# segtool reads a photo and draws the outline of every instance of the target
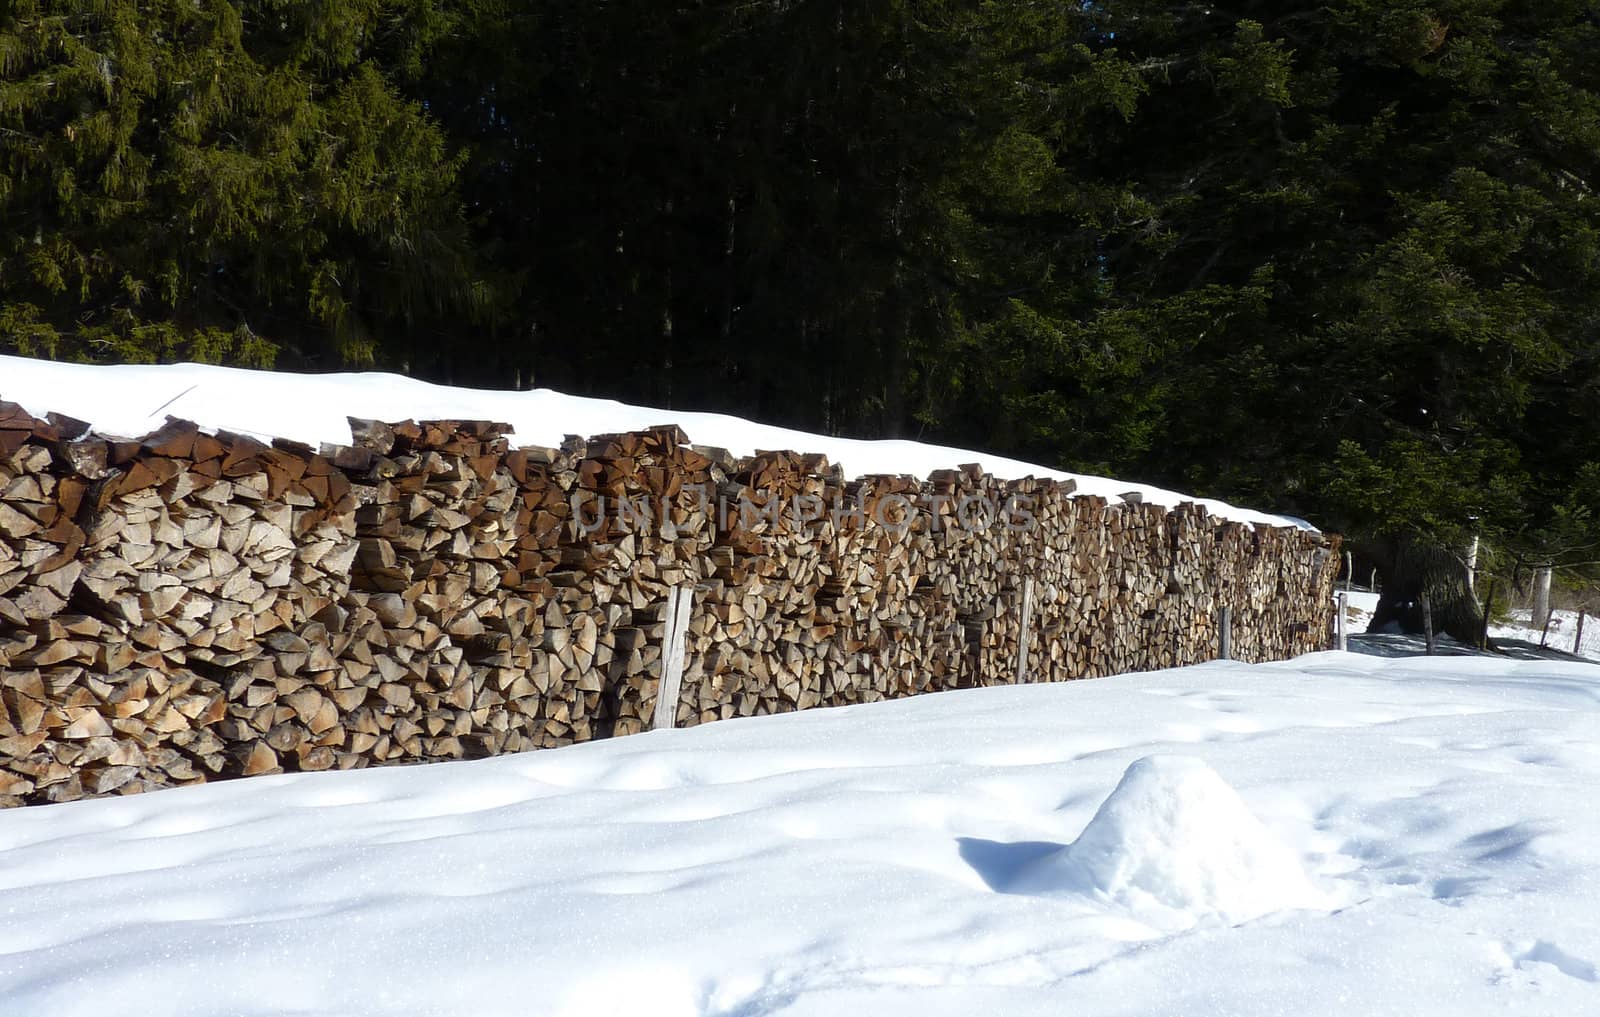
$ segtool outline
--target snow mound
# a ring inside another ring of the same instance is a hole
[[[1025,890],[1091,894],[1127,908],[1140,918],[1168,930],[1184,929],[1210,917],[1237,924],[1283,909],[1327,907],[1328,900],[1311,882],[1294,853],[1261,824],[1231,787],[1201,759],[1155,754],[1134,761],[1074,844],[1040,860],[1025,874]]]

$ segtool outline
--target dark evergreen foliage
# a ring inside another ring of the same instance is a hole
[[[405,97],[390,80],[383,42],[405,29],[402,4],[121,0],[17,0],[0,21],[0,346],[29,354],[101,361],[189,359],[263,363],[282,353],[286,362],[328,367],[401,361],[416,348],[460,329],[490,301],[471,267],[474,260],[455,183],[461,158],[416,100]]]
[[[1592,559],[1600,497],[1600,203],[1600,16],[1591,2],[1483,0],[1187,3],[1129,0],[1052,4],[1006,0],[787,0],[767,4],[626,0],[14,0],[0,16],[0,350],[97,361],[195,359],[329,369],[372,364],[458,384],[550,386],[671,406],[726,410],[830,432],[934,439],[1171,485],[1302,515],[1368,539],[1380,559],[1419,541],[1450,549],[1477,531],[1514,554]]]

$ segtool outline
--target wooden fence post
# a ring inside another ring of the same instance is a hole
[[[1483,609],[1483,622],[1479,642],[1479,649],[1488,649],[1489,629],[1492,612],[1497,580],[1491,577],[1487,591]]]
[[[1434,655],[1436,646],[1434,626],[1430,600],[1427,594],[1423,593],[1421,597],[1421,604],[1423,616],[1427,655]]]
[[[1015,684],[1021,684],[1026,681],[1029,646],[1031,635],[1031,618],[1033,603],[1034,582],[1032,578],[1026,578],[1023,583],[1018,652],[1016,667]]]
[[[1578,617],[1573,653],[1577,656],[1582,656],[1582,639],[1584,624],[1586,617],[1586,612],[1581,610]]]
[[[1336,646],[1339,651],[1344,652],[1348,650],[1347,626],[1348,592],[1341,591],[1337,597],[1336,637],[1337,641]]]
[[[677,708],[685,664],[686,636],[692,609],[694,588],[690,585],[669,590],[664,619],[662,655],[660,663],[661,677],[656,700],[652,729],[671,728],[675,726]]]
[[[1220,609],[1219,628],[1219,660],[1231,660],[1231,609],[1225,606]]]

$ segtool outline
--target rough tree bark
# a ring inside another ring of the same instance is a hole
[[[1435,629],[1469,645],[1476,644],[1481,634],[1483,621],[1482,607],[1475,596],[1471,574],[1460,552],[1416,538],[1399,538],[1362,545],[1362,551],[1376,563],[1383,578],[1382,591],[1368,631],[1377,632],[1397,625],[1402,632],[1421,634],[1424,630],[1421,602],[1423,592],[1428,593]]]
[[[1536,567],[1534,574],[1533,597],[1531,620],[1532,628],[1542,630],[1548,625],[1551,614],[1551,592],[1553,569],[1549,564]]]

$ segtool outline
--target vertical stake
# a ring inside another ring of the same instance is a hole
[[[1220,609],[1219,630],[1219,660],[1231,660],[1231,608],[1224,606]]]
[[[1479,649],[1488,649],[1489,631],[1497,580],[1491,576],[1487,591],[1483,609],[1483,622],[1479,642]]]
[[[691,614],[694,588],[690,586],[682,586],[669,591],[664,618],[661,675],[652,725],[652,729],[674,728],[685,662],[687,629]]]
[[[1348,598],[1348,592],[1341,591],[1337,596],[1336,643],[1338,651],[1344,652],[1348,650],[1347,618]]]
[[[1586,612],[1581,610],[1578,618],[1573,651],[1574,655],[1582,657],[1582,639],[1584,624],[1586,617]]]
[[[1421,604],[1423,616],[1427,655],[1434,655],[1436,646],[1431,605],[1428,595],[1424,592],[1421,596]]]
[[[1027,679],[1027,667],[1029,646],[1031,639],[1031,618],[1033,603],[1034,582],[1032,578],[1026,578],[1023,584],[1019,635],[1015,682],[1022,685]]]

